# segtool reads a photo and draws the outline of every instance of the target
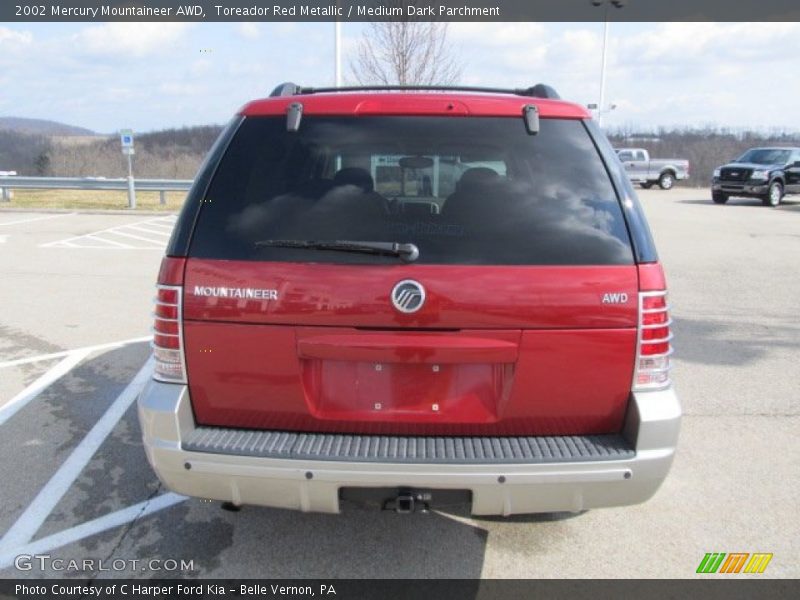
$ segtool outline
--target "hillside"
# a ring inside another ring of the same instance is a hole
[[[97,134],[91,130],[54,121],[41,119],[34,119],[10,116],[8,117],[0,117],[0,130],[7,130],[27,134],[49,136],[53,135],[66,136],[79,135],[84,136]]]
[[[101,136],[89,131],[50,121],[10,118],[0,118],[0,171],[16,171],[19,175],[81,177],[89,176],[120,177],[127,175],[127,161],[121,153],[117,135]],[[221,130],[221,126],[200,126],[157,131],[138,135],[135,144],[134,169],[136,176],[147,178],[192,179],[202,160]],[[34,132],[31,122],[41,126],[39,131]],[[2,124],[11,124],[15,128],[4,128]]]
[[[198,126],[171,129],[139,134],[135,137],[134,173],[139,178],[190,179],[194,177],[205,155],[221,131],[221,126]],[[127,175],[127,159],[121,154],[119,137],[111,136],[78,144],[74,143],[68,138],[51,138],[48,149],[40,164],[46,164],[45,174],[51,176],[71,176],[75,177],[90,176],[119,177]]]
[[[21,175],[80,177],[92,176],[119,177],[127,176],[127,161],[121,153],[117,135],[99,136],[82,129],[49,121],[9,118],[0,118],[0,171],[15,170]],[[677,129],[642,132],[620,129],[608,132],[611,143],[618,147],[631,146],[647,148],[655,158],[687,158],[691,164],[691,179],[684,185],[703,186],[708,184],[713,169],[739,155],[749,147],[764,145],[800,145],[800,135],[794,133],[733,131],[708,128],[704,129]],[[210,125],[169,129],[138,134],[135,141],[134,172],[137,177],[150,178],[185,179],[193,178],[205,155],[221,131],[221,126]],[[9,122],[18,128],[37,122],[47,134],[3,128]],[[59,126],[74,133],[65,134]]]
[[[15,171],[20,175],[45,175],[42,162],[50,146],[49,138],[39,135],[33,135],[10,130],[0,129],[0,171]]]

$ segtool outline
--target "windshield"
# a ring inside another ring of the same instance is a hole
[[[759,148],[749,150],[739,158],[737,162],[769,165],[778,164],[784,164],[788,163],[791,152],[790,150],[778,149]]]
[[[320,117],[305,115],[297,132],[287,132],[285,117],[252,117],[245,119],[221,161],[204,200],[190,246],[191,257],[245,260],[380,264],[398,264],[388,252],[353,251],[352,245],[339,251],[324,242],[352,241],[383,244],[412,244],[420,251],[415,264],[632,264],[633,258],[623,216],[608,174],[582,121],[543,119],[538,135],[527,134],[522,118],[406,117]],[[274,239],[281,243],[258,243]]]

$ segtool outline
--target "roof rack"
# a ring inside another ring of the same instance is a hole
[[[450,91],[506,94],[528,97],[554,99],[561,99],[553,87],[540,83],[528,88],[517,88],[511,89],[487,87],[459,86],[413,85],[386,85],[364,86],[324,87],[302,87],[290,82],[287,82],[276,86],[269,97],[279,97],[303,95],[308,95],[318,93],[329,93],[363,91]]]

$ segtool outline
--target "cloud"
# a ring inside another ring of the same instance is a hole
[[[635,57],[638,63],[646,65],[663,64],[679,64],[685,67],[689,58],[694,65],[712,65],[744,60],[759,62],[778,60],[796,60],[796,53],[789,49],[797,46],[797,40],[800,35],[800,23],[666,23],[658,25],[655,29],[624,38],[620,42],[620,51],[623,56]]]
[[[237,25],[236,30],[238,34],[244,39],[253,40],[257,39],[261,37],[261,31],[259,25],[255,23],[251,22],[244,22]]]
[[[625,34],[622,25],[612,24],[606,99],[619,107],[608,115],[608,124],[637,123],[682,126],[721,125],[737,127],[780,127],[796,130],[797,126],[792,117],[792,100],[800,91],[800,85],[784,75],[795,70],[800,49],[800,23],[663,23],[632,34]],[[762,87],[737,84],[755,77],[760,81],[781,80],[782,94],[764,97]],[[753,106],[761,106],[761,111],[748,110]]]
[[[175,82],[164,82],[158,86],[158,91],[164,94],[174,96],[187,96],[196,97],[204,91],[204,87],[198,84]]]
[[[78,48],[89,54],[102,56],[128,56],[132,58],[140,58],[159,54],[182,38],[192,25],[185,23],[119,23],[115,22],[86,28],[73,36],[72,40]]]
[[[568,29],[537,23],[452,23],[448,31],[454,49],[466,64],[461,83],[480,86],[519,87],[541,82],[553,85],[558,89],[582,94],[581,90],[595,83],[600,66],[600,52],[602,43],[601,28],[594,31],[586,26],[571,25]]]
[[[33,36],[31,32],[27,31],[19,31],[0,26],[0,46],[2,46],[3,50],[12,49],[16,47],[29,45],[33,40]]]
[[[676,23],[651,24],[611,23],[607,53],[605,102],[617,104],[617,109],[605,116],[607,124],[639,123],[654,125],[690,125],[714,123],[743,127],[774,126],[794,129],[793,100],[800,92],[800,85],[785,74],[794,72],[800,52],[800,23]],[[513,23],[451,23],[448,32],[449,40],[465,65],[461,83],[479,86],[493,85],[511,87],[541,81],[553,85],[564,98],[583,104],[599,101],[603,31],[602,23],[569,24]],[[759,86],[731,86],[731,82],[754,76],[763,81],[780,80],[785,92],[769,100],[771,108],[769,113],[746,109],[767,102]]]
[[[490,23],[468,22],[453,22],[448,24],[448,37],[452,42],[489,47],[508,46],[529,47],[538,43],[546,36],[546,27],[539,23]]]
[[[151,129],[186,123],[221,122],[245,101],[264,96],[282,80],[327,86],[333,79],[333,23],[258,23],[259,41],[253,42],[238,30],[239,23],[170,24],[166,23],[27,23],[20,25],[0,25],[0,74],[8,83],[0,88],[1,109],[29,116],[60,119],[106,132],[118,128],[121,113],[134,128]],[[800,23],[615,23],[610,24],[605,100],[618,106],[604,121],[608,126],[634,124],[650,127],[712,123],[732,127],[786,127],[797,131],[796,107],[800,84],[793,76],[800,53]],[[465,67],[460,83],[479,86],[521,87],[543,82],[554,86],[565,99],[584,104],[598,101],[603,33],[603,22],[586,23],[449,23],[448,40]],[[346,74],[365,25],[346,22],[343,27],[343,64]],[[779,81],[780,93],[764,95],[764,82]],[[320,51],[308,54],[308,39],[314,39]],[[761,85],[741,85],[756,80]]]
[[[207,73],[212,69],[213,65],[212,61],[205,59],[199,59],[191,63],[189,71],[192,75],[197,76],[203,75]]]

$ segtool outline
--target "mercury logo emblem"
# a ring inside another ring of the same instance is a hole
[[[397,283],[392,290],[391,295],[391,299],[394,306],[398,311],[405,313],[412,313],[417,311],[423,306],[426,296],[423,286],[419,283],[413,280],[404,280]]]

